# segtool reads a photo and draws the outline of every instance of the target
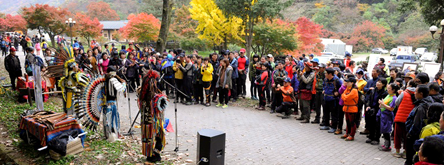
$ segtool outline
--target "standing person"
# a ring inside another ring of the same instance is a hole
[[[238,94],[239,92],[237,88],[237,79],[239,78],[238,69],[238,62],[236,58],[235,57],[235,52],[230,52],[229,55],[230,66],[233,68],[232,79],[232,88],[230,88],[231,94],[230,98],[234,99],[231,101],[236,102],[238,98]]]
[[[165,81],[172,85],[174,85],[174,72],[173,67],[174,63],[173,58],[172,56],[168,54],[165,59],[162,60],[161,63],[162,68],[161,69],[164,76]],[[168,96],[172,96],[174,94],[174,90],[168,85],[166,85],[166,93]],[[164,54],[165,56],[165,53]]]
[[[355,134],[356,130],[356,123],[355,121],[358,110],[358,101],[359,97],[358,92],[356,85],[356,80],[353,76],[349,76],[347,80],[345,80],[346,84],[346,89],[344,93],[342,93],[341,97],[344,102],[343,111],[345,114],[347,127],[346,125],[346,134],[342,136],[341,137],[341,138],[346,140],[347,141],[353,141],[354,139]]]
[[[396,78],[397,78],[398,70],[399,69],[393,68],[391,69],[390,70],[390,76],[386,78],[388,83],[390,84],[395,82]]]
[[[209,62],[210,60],[207,56],[205,59],[204,57],[204,62],[202,67],[201,70],[200,69],[202,75],[203,87],[205,91],[205,97],[206,101],[205,106],[209,107],[210,105],[211,107],[210,93],[211,85],[213,78],[213,67],[211,63]]]
[[[122,137],[119,130],[120,130],[120,118],[119,113],[117,109],[116,103],[118,94],[118,92],[121,93],[125,91],[125,81],[116,75],[116,69],[113,67],[115,66],[111,66],[107,68],[107,72],[105,76],[105,84],[106,106],[104,106],[105,110],[103,111],[105,112],[104,125],[105,135],[106,139],[109,139],[112,134],[116,134],[120,139]]]
[[[418,140],[420,136],[420,132],[423,127],[426,126],[425,119],[427,119],[426,115],[427,110],[429,106],[433,101],[429,95],[429,87],[428,89],[427,85],[424,85],[420,84],[422,85],[418,85],[416,89],[415,94],[416,101],[414,102],[415,106],[416,107],[412,110],[407,118],[406,123],[406,132],[407,136],[406,143],[406,160],[404,164],[409,165],[413,164],[412,160],[415,153],[413,146],[416,140]]]
[[[210,55],[210,63],[212,64],[213,68],[213,79],[211,83],[211,90],[213,95],[212,99],[214,103],[217,103],[217,96],[218,88],[217,90],[216,85],[218,78],[218,73],[220,64],[218,58],[218,54],[216,53],[214,53]]]
[[[237,95],[241,95],[244,99],[245,98],[246,92],[246,80],[248,72],[249,61],[248,57],[245,56],[245,51],[247,51],[243,48],[239,51],[238,64],[238,70],[239,76],[237,84],[238,90],[237,90],[239,94]]]
[[[442,71],[440,71],[435,75],[434,80],[434,82],[437,82],[439,86],[443,86],[444,79],[443,81],[444,77],[444,75]]]
[[[372,79],[371,79],[367,81],[367,85],[365,85],[364,90],[365,96],[366,94],[365,100],[367,100],[365,104],[365,109],[367,109],[368,102],[370,101],[370,95],[371,91],[375,88],[378,81],[379,81],[379,77],[381,70],[378,68],[374,68],[372,71]],[[362,132],[359,133],[363,135],[367,135],[370,133],[369,130],[371,126],[368,124],[366,123],[371,123],[370,118],[371,114],[367,114],[367,110],[365,112],[365,130]]]
[[[185,105],[191,105],[192,103],[191,94],[193,75],[193,65],[191,59],[193,58],[192,55],[188,55],[185,59],[186,60],[186,64],[184,65],[180,65],[178,66],[181,71],[182,71],[183,75],[183,90],[186,95],[188,95]]]
[[[109,61],[108,54],[104,52],[103,54],[102,52],[102,56],[101,54],[102,59],[100,59],[98,63],[99,65],[99,73],[103,75],[106,73],[109,63],[110,59]]]
[[[255,83],[256,71],[257,73],[256,65],[259,61],[259,55],[255,54],[254,56],[253,54],[253,60],[251,64],[249,66],[249,73],[248,71],[249,76],[250,84],[251,82],[250,89],[251,99],[254,100],[258,100],[257,93],[258,90],[256,85]]]
[[[380,100],[384,99],[388,94],[386,90],[385,89],[387,85],[387,80],[385,79],[379,79],[376,84],[376,88],[375,88],[368,92],[370,92],[368,99],[366,111],[366,124],[367,128],[369,131],[369,135],[367,141],[366,139],[366,143],[370,143],[372,145],[379,145],[380,139],[380,124],[377,119],[377,114],[379,110],[379,105],[380,107],[379,100]]]
[[[314,88],[313,83],[315,76],[312,65],[309,61],[304,63],[305,67],[305,73],[299,75],[300,79],[299,91],[300,93],[300,102],[302,106],[302,115],[296,120],[302,120],[301,123],[309,123],[310,121],[310,101],[312,96],[312,92],[313,88]]]
[[[104,52],[108,52],[106,53],[111,54],[110,50],[108,46],[108,44],[104,44],[104,48],[105,48]]]
[[[92,51],[93,50],[88,50],[87,53],[88,58],[92,66],[92,68],[93,72],[98,73],[97,62],[96,58],[93,56]]]
[[[40,41],[41,40],[37,39],[35,41],[35,50],[38,52],[36,53],[39,57],[40,53],[40,52],[42,49],[40,46]]]
[[[361,121],[362,117],[362,113],[363,107],[365,103],[364,87],[365,87],[367,83],[364,79],[364,70],[359,68],[356,72],[357,84],[359,97],[358,108],[358,112],[356,116],[357,117],[355,121],[356,121],[356,125],[358,129],[359,128]]]
[[[224,109],[228,107],[228,103],[229,99],[228,92],[232,87],[232,79],[233,69],[228,59],[222,59],[220,65],[221,63],[218,74],[219,75],[219,79],[218,79],[216,84],[216,88],[219,88],[219,104],[216,105],[216,107],[220,107],[224,108]]]
[[[314,105],[313,109],[314,109],[316,113],[315,120],[314,120],[310,123],[314,124],[318,124],[320,123],[321,115],[321,106],[325,105],[324,104],[323,88],[324,81],[326,73],[325,70],[326,65],[322,63],[319,66],[319,68],[316,72],[315,80],[316,78],[315,89],[316,93],[314,96]]]
[[[294,73],[293,70],[293,66],[294,66],[291,62],[291,57],[289,56],[288,55],[285,59],[285,64],[284,68],[287,72],[290,79],[292,79],[294,74],[292,73]]]
[[[388,68],[385,63],[385,59],[384,58],[380,58],[380,59],[376,65],[375,64],[374,68],[378,68],[382,71],[381,74],[383,77],[387,77]]]
[[[46,52],[46,50],[48,47],[48,45],[45,39],[42,39],[41,46],[43,52]]]
[[[274,59],[272,54],[268,54],[267,56],[267,60],[270,66],[271,66],[270,70],[274,70],[276,65],[274,61]]]
[[[16,90],[16,84],[15,82],[17,78],[18,77],[22,76],[22,70],[20,65],[20,61],[17,55],[16,54],[16,49],[13,47],[11,47],[9,55],[5,57],[5,63],[4,63],[6,71],[9,73],[10,80],[12,85],[12,89],[15,90]]]
[[[397,112],[394,119],[395,124],[394,125],[394,146],[396,151],[393,155],[396,157],[400,158],[401,157],[405,158],[406,156],[406,128],[405,123],[409,114],[413,109],[415,107],[414,102],[417,100],[415,99],[416,83],[412,80],[410,80],[407,84],[407,86],[405,90],[399,95],[396,101],[396,104],[398,108]],[[401,145],[401,143],[405,151],[402,153],[400,153]]]
[[[133,93],[135,91],[136,87],[136,76],[138,76],[137,71],[139,67],[138,63],[134,57],[134,54],[130,53],[128,57],[128,61],[127,59],[125,64],[126,70],[126,77],[128,80],[129,81],[128,84],[129,93]]]
[[[20,41],[20,44],[22,47],[23,52],[25,52],[27,47],[27,41],[25,36],[23,34]]]
[[[270,113],[274,113],[275,112],[275,108],[281,105],[283,97],[282,96],[281,91],[277,90],[278,88],[278,86],[284,86],[284,81],[286,77],[287,79],[287,73],[283,68],[283,62],[278,62],[278,64],[275,71],[273,72],[272,89],[273,100]]]
[[[269,77],[268,72],[268,64],[266,63],[257,63],[256,65],[260,66],[261,68],[262,69],[255,71],[259,73],[260,73],[256,78],[255,82],[259,91],[258,90],[259,98],[259,106],[255,109],[261,110],[265,110],[266,101],[265,96],[265,89],[268,82]]]
[[[202,78],[203,76],[201,71],[202,69],[202,57],[197,55],[196,59],[197,57],[196,63],[194,63],[193,72],[194,77],[193,78],[193,91],[195,102],[194,104],[200,104],[205,105],[204,101],[203,92],[203,83]]]
[[[380,109],[379,110],[377,114],[377,121],[379,122],[380,128],[380,133],[377,137],[380,137],[381,133],[382,134],[385,141],[383,145],[379,147],[379,150],[384,151],[391,151],[391,146],[390,133],[392,132],[392,128],[394,119],[393,109],[394,110],[396,106],[397,92],[400,88],[394,83],[392,83],[387,86],[387,91],[388,95],[382,100],[378,101]]]
[[[282,118],[284,119],[289,118],[289,117],[292,113],[291,108],[294,107],[294,103],[296,102],[294,94],[294,90],[291,85],[291,79],[287,77],[284,81],[284,86],[281,86],[278,84],[277,90],[281,92],[279,93],[282,93],[283,102],[282,103],[276,110],[276,112],[280,113],[284,112],[285,114]]]
[[[184,74],[179,68],[179,66],[185,66],[186,64],[186,62],[184,60],[184,54],[180,54],[177,59],[174,63],[173,65],[173,69],[175,72],[174,76],[175,80],[176,88],[181,91],[184,91],[183,87],[184,85],[183,78],[184,80]],[[179,92],[176,92],[176,97],[178,97],[177,101],[184,103],[185,101],[185,96]]]
[[[293,65],[292,71],[293,73],[293,75],[291,79],[291,85],[294,91],[294,96],[297,96],[298,94],[298,90],[300,82],[299,83],[298,77],[298,73],[299,71],[297,65]],[[293,109],[294,107],[294,112],[296,116],[298,113],[298,99],[299,98],[295,97],[295,103]]]
[[[346,52],[345,55],[344,63],[347,69],[348,68],[350,67],[351,57],[353,55],[348,52]]]

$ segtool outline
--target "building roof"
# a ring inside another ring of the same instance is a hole
[[[345,44],[344,42],[338,39],[333,39],[321,38],[322,41],[320,42],[324,45],[333,44]]]
[[[126,25],[127,22],[128,24],[128,20],[122,20],[118,21],[100,21],[101,24],[103,24],[103,29],[106,30],[117,30],[121,28]]]

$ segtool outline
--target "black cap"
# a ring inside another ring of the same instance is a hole
[[[351,76],[353,77],[349,77],[349,78],[344,81],[346,82],[351,82],[356,83],[356,81],[357,81],[355,77]]]

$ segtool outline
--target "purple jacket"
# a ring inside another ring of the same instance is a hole
[[[338,91],[339,93],[339,95],[340,97],[344,91],[345,91],[347,87],[346,88],[346,83],[343,83],[343,84]],[[344,102],[341,97],[338,98],[340,98],[339,103],[339,105],[343,106]]]

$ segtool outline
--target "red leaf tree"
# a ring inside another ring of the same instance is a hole
[[[99,2],[91,2],[87,7],[87,15],[91,17],[92,18],[96,18],[101,21],[113,21],[120,20],[120,18],[116,11],[112,9],[108,3],[101,1]]]
[[[350,39],[344,41],[348,44],[353,45],[354,50],[358,52],[367,52],[373,48],[376,47],[384,47],[384,44],[382,38],[384,38],[386,29],[382,26],[374,23],[370,21],[366,20],[359,25],[355,27]]]
[[[52,47],[55,43],[54,36],[64,33],[67,28],[65,22],[71,14],[66,8],[57,8],[46,4],[42,5],[41,4],[37,4],[22,8],[21,14],[28,24],[26,25],[30,29],[38,29],[39,33],[46,32],[51,39]]]
[[[9,14],[7,14],[4,18],[0,18],[0,30],[3,31],[7,31],[9,32],[17,30],[24,31],[26,30],[26,27],[27,23],[25,19],[20,15],[15,15],[13,16]]]
[[[160,21],[155,17],[151,14],[143,13],[141,13],[137,15],[131,14],[128,17],[128,23],[123,27],[120,30],[124,37],[142,42],[157,40],[160,28]]]
[[[289,53],[294,56],[299,56],[303,54],[313,54],[320,55],[324,48],[324,44],[321,44],[321,40],[320,37],[322,33],[321,29],[322,25],[317,24],[305,17],[300,17],[293,23],[297,25],[296,30],[297,28],[298,38],[298,48],[296,51],[290,52]]]
[[[76,29],[77,34],[83,37],[87,40],[88,44],[90,44],[90,40],[97,37],[101,34],[101,29],[102,31],[103,26],[99,21],[97,18],[92,19],[88,16],[81,13],[76,13],[75,20],[77,20]]]

